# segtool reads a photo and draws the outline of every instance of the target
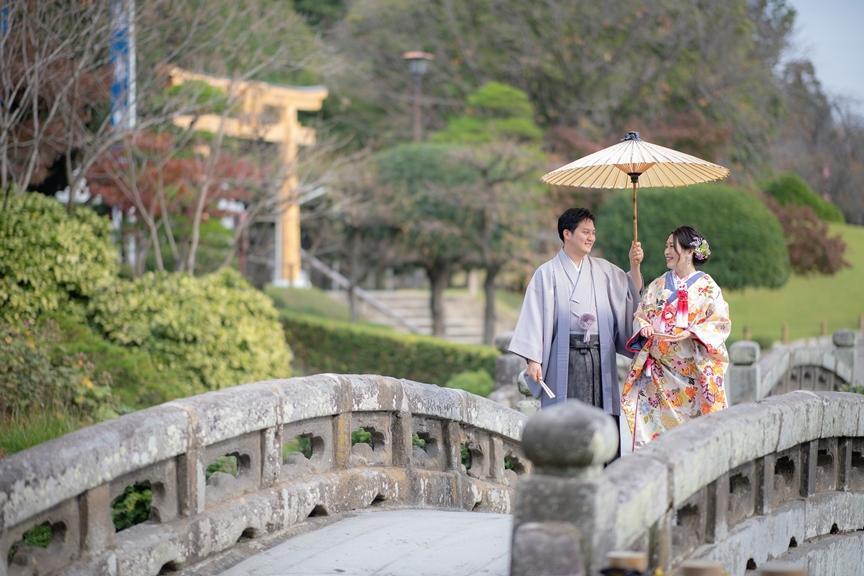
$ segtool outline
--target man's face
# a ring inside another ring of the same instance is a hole
[[[594,222],[587,218],[582,220],[572,232],[565,230],[563,232],[565,243],[575,249],[584,254],[589,254],[596,239],[596,231]]]

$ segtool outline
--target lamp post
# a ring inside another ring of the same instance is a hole
[[[421,111],[422,79],[428,69],[428,63],[434,59],[434,56],[430,53],[422,51],[407,51],[402,54],[403,59],[407,61],[409,66],[409,71],[413,78],[414,82],[413,105],[413,140],[419,143],[422,139],[422,118]]]

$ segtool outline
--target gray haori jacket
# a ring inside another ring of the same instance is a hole
[[[554,391],[556,398],[550,400],[537,384],[526,378],[534,396],[540,396],[543,408],[567,399],[570,323],[570,301],[575,295],[566,276],[565,265],[572,262],[563,250],[536,270],[527,289],[517,324],[509,346],[510,351],[524,358],[541,364],[545,383]],[[603,410],[614,415],[620,414],[620,394],[616,366],[616,352],[633,357],[625,346],[632,333],[632,321],[639,298],[631,279],[624,271],[604,259],[586,256],[581,266],[587,266],[582,273],[590,275],[596,302],[597,327],[600,344]]]

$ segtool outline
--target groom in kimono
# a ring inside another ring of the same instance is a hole
[[[638,241],[632,244],[629,254],[631,270],[627,273],[608,261],[590,255],[596,235],[594,214],[583,208],[565,210],[558,220],[558,231],[563,247],[556,255],[536,270],[528,286],[509,350],[527,360],[526,380],[534,396],[540,396],[543,408],[574,398],[603,409],[618,422],[620,411],[620,395],[616,365],[616,352],[632,356],[624,346],[632,334],[632,322],[643,283],[640,270],[643,252]],[[554,398],[541,389],[541,381],[551,390]]]

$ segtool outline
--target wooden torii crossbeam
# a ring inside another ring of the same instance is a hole
[[[241,81],[195,73],[175,67],[169,70],[171,86],[191,81],[202,82],[224,91],[234,101],[239,103],[237,116],[226,117],[216,114],[175,116],[174,124],[187,129],[194,123],[194,129],[216,133],[222,131],[225,135],[241,139],[262,140],[280,145],[280,154],[287,173],[280,190],[275,249],[274,284],[296,286],[304,283],[301,273],[300,210],[296,189],[298,181],[294,167],[299,146],[314,145],[316,136],[314,129],[302,126],[297,119],[297,111],[319,111],[328,92],[325,86],[296,87],[276,85],[253,81]]]

